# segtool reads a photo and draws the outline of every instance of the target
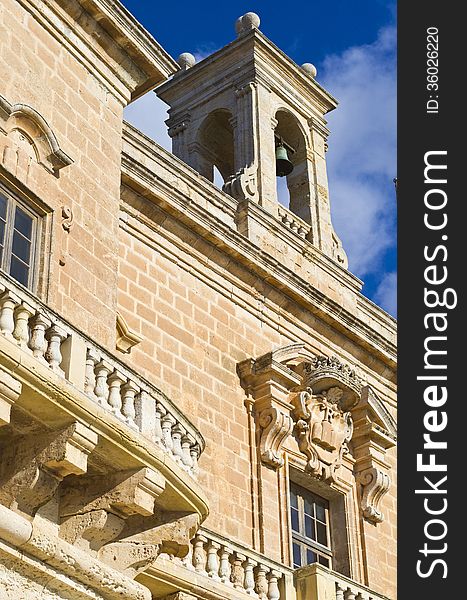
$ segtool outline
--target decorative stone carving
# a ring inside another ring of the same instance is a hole
[[[332,256],[336,262],[338,262],[343,268],[348,269],[348,258],[346,253],[342,246],[342,242],[335,232],[333,230],[332,235]],[[326,143],[325,148],[327,152],[327,145]]]
[[[258,436],[259,454],[263,463],[275,469],[283,466],[282,447],[285,440],[292,432],[293,424],[290,414],[293,407],[289,402],[289,391],[300,384],[300,376],[275,360],[272,353],[255,360],[244,361],[238,365],[238,372],[243,386],[248,394],[254,396],[254,411]]]
[[[282,444],[292,431],[293,425],[291,417],[275,407],[269,407],[261,411],[257,419],[257,423],[262,430],[260,442],[260,450],[261,460],[275,468],[283,466],[284,461],[281,455]]]
[[[177,60],[178,65],[180,66],[182,70],[186,70],[193,67],[196,63],[196,58],[190,53],[186,52],[181,54],[180,54]]]
[[[381,500],[388,490],[391,482],[389,475],[382,470],[375,467],[371,467],[358,473],[357,480],[363,487],[361,502],[361,506],[364,518],[375,524],[384,521],[384,516],[379,507]]]
[[[328,480],[334,480],[336,471],[341,465],[343,455],[349,451],[348,445],[353,435],[353,423],[350,411],[357,403],[359,399],[362,383],[355,371],[335,357],[318,356],[302,366],[304,390],[291,395],[291,401],[294,407],[293,416],[295,423],[294,432],[300,451],[304,453],[308,460],[306,469],[313,475]]]
[[[385,459],[386,451],[396,444],[396,423],[385,406],[370,386],[365,386],[362,390],[361,398],[352,411],[355,429],[352,441],[353,453],[356,460],[354,469],[357,482],[360,484],[360,505],[363,517],[371,523],[376,525],[385,519],[380,505],[390,486],[391,481],[389,473],[390,468]]]
[[[74,219],[73,212],[70,206],[64,205],[62,208],[61,214],[62,218],[62,227],[65,231],[66,232],[70,232],[71,228],[72,228]]]
[[[308,460],[306,469],[315,476],[321,477],[326,480],[333,479],[335,470],[340,467],[343,455],[348,451],[348,444],[353,434],[353,425],[350,412],[344,410],[341,404],[344,392],[336,386],[315,396],[310,388],[294,395],[292,402],[295,407],[293,414],[296,421],[294,431],[301,452],[305,454]]]
[[[133,577],[157,558],[161,545],[150,539],[139,540],[138,534],[159,524],[159,516],[154,514],[156,498],[162,493],[166,482],[160,474],[148,468],[142,468],[136,471],[129,471],[100,475],[94,475],[67,481],[61,490],[60,505],[60,537],[84,549],[98,551],[99,558],[113,567],[125,572]],[[119,537],[124,539],[113,542]],[[173,530],[174,525],[169,523]]]
[[[340,389],[342,393],[339,402],[343,410],[348,410],[354,407],[359,400],[362,388],[362,380],[351,367],[343,363],[336,357],[318,356],[308,363],[304,364],[303,371],[304,379],[303,384],[305,388],[310,387],[315,394],[328,390],[332,387],[336,387]]]
[[[250,199],[250,200],[254,199],[257,193],[257,166],[253,164],[238,171],[224,184],[223,191],[240,201]]]
[[[34,109],[28,105],[19,103],[12,106],[5,98],[0,97],[2,110],[7,117],[3,129],[7,137],[3,145],[0,161],[8,163],[7,155],[10,150],[14,150],[19,147],[24,147],[26,154],[49,171],[56,175],[60,169],[72,164],[72,160],[60,147],[53,131],[43,117]],[[18,161],[20,157],[16,151]]]

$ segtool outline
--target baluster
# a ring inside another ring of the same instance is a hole
[[[131,427],[137,428],[135,421],[136,412],[135,409],[135,395],[138,393],[139,389],[135,383],[130,380],[122,387],[122,413],[125,418],[125,420]]]
[[[200,455],[200,448],[198,443],[195,443],[190,449],[190,455],[192,459],[193,463],[193,465],[191,469],[191,474],[196,475],[197,474],[199,470],[198,465],[198,459]]]
[[[260,564],[255,571],[255,590],[260,600],[267,600],[268,594],[268,584],[267,575],[270,569],[264,565]]]
[[[180,423],[176,422],[172,429],[172,451],[174,459],[177,463],[181,463],[183,454],[181,444],[181,437],[187,432]]]
[[[108,376],[111,371],[112,367],[107,361],[102,360],[95,366],[96,382],[94,393],[96,397],[99,404],[107,408],[109,407],[107,399],[108,399],[109,391],[107,380]]]
[[[56,325],[52,325],[46,332],[45,337],[48,342],[48,346],[44,356],[51,369],[58,374],[64,376],[64,371],[59,367],[62,361],[61,346],[62,341],[67,337],[66,332],[60,327]]]
[[[187,469],[188,471],[192,468],[193,464],[193,460],[191,456],[190,451],[191,445],[195,443],[194,437],[187,433],[182,436],[181,441],[182,455],[181,459],[183,464]]]
[[[251,558],[247,557],[243,564],[244,570],[244,586],[246,593],[250,595],[254,595],[255,591],[255,582],[253,569],[257,564],[257,562],[252,560]]]
[[[338,583],[336,583],[336,600],[344,600],[344,588]]]
[[[220,548],[220,544],[211,540],[209,540],[207,544],[207,572],[209,577],[215,580],[219,580],[219,562],[218,551]]]
[[[14,317],[14,310],[19,301],[17,297],[9,291],[5,291],[0,296],[0,332],[8,339],[14,340],[13,333],[15,328]]]
[[[231,567],[230,563],[229,558],[233,551],[228,546],[222,546],[220,552],[220,558],[219,573],[220,579],[223,583],[228,585],[232,585],[230,578],[231,571]]]
[[[176,422],[175,418],[171,414],[167,413],[161,418],[162,437],[162,441],[163,445],[167,450],[170,454],[172,452],[173,444],[172,435],[171,431],[173,426]]]
[[[163,437],[163,433],[161,424],[161,420],[167,413],[166,409],[158,402],[156,405],[155,413],[154,436],[154,441],[156,445],[163,447],[163,443],[162,441]]]
[[[47,346],[45,338],[45,332],[48,327],[50,327],[50,321],[42,315],[38,313],[30,320],[31,334],[29,345],[32,351],[34,357],[45,364],[48,364],[44,356]]]
[[[349,588],[346,588],[348,589],[344,592],[344,596],[345,600],[355,600],[355,595],[354,591]]]
[[[86,354],[85,373],[85,380],[84,389],[85,393],[93,398],[96,398],[95,391],[96,383],[96,379],[95,370],[96,366],[99,361],[99,357],[95,350],[89,347]]]
[[[280,572],[275,570],[271,570],[268,579],[269,584],[268,587],[268,600],[280,600],[280,595],[278,583],[278,580],[281,576]]]
[[[21,303],[14,311],[15,325],[13,336],[17,341],[19,346],[30,353],[28,345],[29,341],[29,327],[28,322],[34,313],[34,309],[29,305],[25,303]]]
[[[193,566],[195,567],[195,571],[201,573],[206,573],[206,553],[204,549],[204,545],[207,541],[207,538],[201,535],[197,535],[194,542],[193,557]]]
[[[112,412],[117,416],[121,417],[122,400],[121,395],[121,387],[125,381],[120,373],[116,369],[108,376],[107,381],[109,389],[108,403],[110,407]]]
[[[232,556],[232,561],[231,574],[230,579],[233,584],[234,588],[244,590],[244,568],[242,566],[247,557],[239,553],[235,552]]]

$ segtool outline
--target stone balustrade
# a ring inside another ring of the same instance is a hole
[[[386,596],[379,594],[349,578],[328,569],[318,564],[312,564],[298,569],[293,573],[296,581],[297,595],[297,600],[320,600],[322,597],[330,600],[388,600]]]
[[[109,353],[78,331],[22,287],[18,286],[10,277],[0,272],[0,335],[7,339],[74,386],[131,428],[140,431],[176,461],[180,467],[192,475],[196,475],[198,459],[204,447],[204,441],[199,433],[163,393]]]
[[[388,600],[385,596],[376,593],[367,588],[356,583],[349,579],[343,577],[333,572],[330,578],[334,580],[335,590],[335,596],[336,600]]]
[[[288,228],[292,231],[298,234],[301,238],[306,238],[310,232],[311,226],[287,209],[281,205],[278,205],[278,217],[281,222]]]
[[[201,528],[195,538],[191,539],[191,546],[188,554],[184,559],[176,558],[172,559],[188,569],[239,592],[261,600],[279,600],[285,597],[285,587],[287,577],[291,581],[293,571],[275,562],[268,559],[262,555],[230,541],[208,530]]]

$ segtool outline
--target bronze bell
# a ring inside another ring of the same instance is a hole
[[[289,160],[286,148],[283,144],[279,144],[276,148],[276,175],[279,177],[287,176],[291,173],[294,167],[292,162]]]

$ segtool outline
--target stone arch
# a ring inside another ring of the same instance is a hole
[[[33,108],[25,104],[18,103],[9,107],[9,114],[5,126],[5,130],[8,137],[13,139],[17,143],[22,141],[29,144],[37,162],[42,165],[48,170],[55,174],[62,168],[71,164],[73,161],[60,147],[54,132],[42,116]],[[14,139],[19,136],[25,139]]]
[[[310,191],[311,187],[310,176],[309,161],[307,161],[308,141],[307,132],[303,129],[302,125],[296,117],[290,111],[285,108],[279,108],[275,114],[276,125],[274,133],[277,144],[280,139],[285,143],[289,159],[292,163],[294,167],[292,172],[286,176],[288,190],[290,199],[289,204],[289,210],[307,222],[311,224],[310,208]]]
[[[234,173],[234,139],[232,123],[232,116],[231,112],[225,109],[216,109],[207,116],[203,121],[197,133],[196,147],[197,157],[197,170],[210,181],[214,182],[214,167],[216,167],[221,175],[225,183]]]

